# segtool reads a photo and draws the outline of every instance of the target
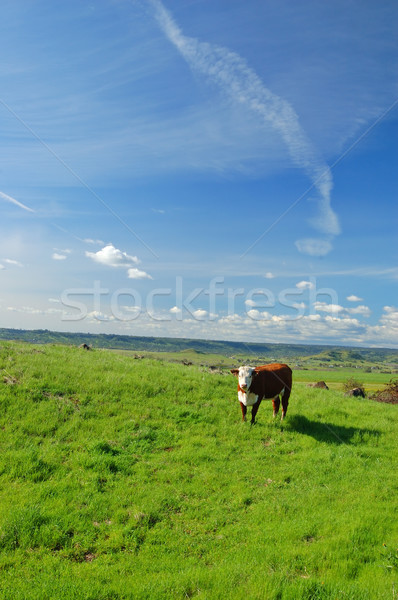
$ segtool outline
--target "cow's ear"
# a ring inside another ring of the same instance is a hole
[[[230,370],[230,371],[234,376],[238,376],[239,370],[240,369],[235,368],[233,369]]]

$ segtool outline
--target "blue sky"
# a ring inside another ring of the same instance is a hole
[[[109,0],[56,2],[41,0],[16,0],[1,4],[0,183],[0,327],[28,328],[270,342],[317,343],[398,347],[397,236],[398,45],[396,39],[398,8],[395,2],[354,1],[350,2],[229,0]]]

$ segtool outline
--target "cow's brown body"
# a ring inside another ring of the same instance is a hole
[[[238,382],[238,392],[249,395],[254,394],[257,398],[256,402],[252,404],[240,401],[242,412],[242,419],[246,420],[247,405],[252,405],[251,423],[253,424],[260,404],[263,399],[272,399],[274,416],[279,412],[280,404],[282,400],[282,420],[285,416],[287,411],[292,384],[292,371],[288,365],[279,363],[258,366],[252,369],[252,379],[249,386],[244,389]],[[235,375],[239,377],[239,369],[232,369],[231,372]]]

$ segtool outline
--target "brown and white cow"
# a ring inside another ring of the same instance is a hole
[[[246,420],[247,407],[252,405],[251,424],[255,424],[255,418],[262,399],[272,399],[273,407],[273,416],[275,417],[279,410],[282,399],[282,420],[285,416],[287,411],[292,384],[292,371],[288,365],[277,363],[254,367],[244,366],[230,370],[238,379],[238,398],[241,405],[243,422]]]

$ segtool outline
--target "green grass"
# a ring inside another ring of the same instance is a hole
[[[168,351],[158,352],[122,350],[117,349],[112,351],[116,353],[131,357],[138,356],[155,359],[162,361],[182,363],[183,361],[190,362],[195,365],[204,367],[215,366],[222,368],[232,367],[237,362],[228,357],[220,354],[206,353],[198,352],[191,349],[173,352]]]
[[[294,368],[294,360],[292,363],[295,381],[299,383],[314,383],[321,380],[325,381],[331,389],[342,391],[344,382],[353,377],[364,384],[365,390],[370,393],[383,388],[391,379],[397,377],[393,373],[384,371],[367,371],[366,366],[359,365],[355,368],[349,368],[343,364],[333,368],[323,368],[312,364],[309,358],[306,362],[309,366],[304,369]],[[188,362],[206,369],[211,366],[228,373],[230,368],[239,364],[260,364],[268,362],[264,358],[254,357],[242,357],[238,355],[233,358],[218,354],[203,353],[190,349],[177,352],[139,352],[128,350],[112,350],[116,353],[131,357],[138,356],[155,359],[164,362],[175,362],[179,363]]]
[[[262,402],[255,427],[241,423],[235,377],[206,373],[203,369],[149,359],[134,360],[129,356],[97,350],[91,352],[59,346],[32,346],[20,343],[0,343],[0,599],[35,600],[57,599],[100,600],[183,598],[293,600],[396,600],[398,588],[397,474],[394,465],[397,449],[396,407],[359,399],[347,399],[337,391],[312,390],[300,384],[294,387],[286,422],[273,421],[270,402]]]
[[[328,370],[316,370],[312,369],[304,370],[294,370],[294,380],[298,383],[314,383],[318,381],[325,381],[330,389],[335,390],[343,390],[343,383],[352,378],[364,384],[365,392],[373,392],[377,390],[384,389],[385,385],[393,378],[398,376],[387,373],[373,372],[369,373],[362,369],[337,368]]]

